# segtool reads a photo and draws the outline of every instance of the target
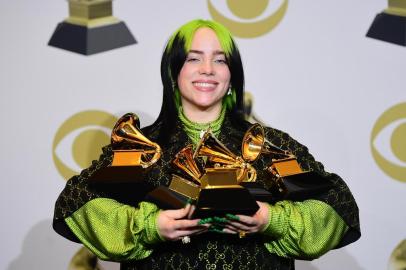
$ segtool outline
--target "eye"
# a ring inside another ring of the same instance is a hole
[[[79,173],[83,169],[89,166],[92,160],[97,160],[101,152],[101,148],[110,142],[111,127],[113,127],[117,119],[115,116],[101,111],[85,111],[76,114],[66,120],[59,128],[55,136],[53,144],[53,157],[55,165],[59,173],[67,180],[72,176]]]
[[[186,58],[186,62],[196,62],[200,61],[200,58],[195,56],[189,56]]]
[[[227,63],[226,59],[221,58],[219,59],[215,59],[214,62],[220,64],[227,64]]]
[[[376,122],[372,130],[371,139],[371,149],[373,157],[378,166],[388,175],[393,178],[400,181],[406,182],[406,103],[401,103],[390,108],[381,115]]]

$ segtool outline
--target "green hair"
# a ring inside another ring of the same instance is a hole
[[[216,22],[207,20],[197,19],[189,22],[180,27],[170,38],[166,50],[171,50],[174,41],[176,37],[183,40],[184,44],[184,48],[187,53],[190,50],[193,39],[195,33],[198,29],[206,27],[211,29],[215,32],[217,37],[219,40],[221,47],[224,51],[226,57],[229,57],[234,45],[232,41],[232,37],[228,29],[222,25]]]

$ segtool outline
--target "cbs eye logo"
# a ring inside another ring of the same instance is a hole
[[[376,163],[386,174],[395,179],[406,183],[406,101],[405,103],[401,103],[392,107],[383,113],[378,119],[373,128],[371,136],[371,151]]]
[[[92,160],[98,159],[102,147],[110,143],[111,128],[113,127],[117,120],[115,116],[103,111],[84,111],[76,114],[67,119],[58,129],[54,138],[52,149],[54,163],[59,173],[67,180],[74,175],[78,174],[83,169],[90,166]]]
[[[243,38],[253,38],[261,36],[269,32],[275,28],[283,18],[286,12],[288,5],[288,0],[276,0],[272,1],[268,0],[228,0],[216,1],[208,0],[208,7],[210,14],[214,20],[226,26],[235,36]],[[219,9],[223,11],[223,13],[232,13],[224,15],[219,11]],[[233,19],[230,17],[238,17],[238,20]]]

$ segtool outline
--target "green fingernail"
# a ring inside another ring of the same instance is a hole
[[[214,221],[218,222],[219,223],[223,223],[227,222],[227,219],[226,218],[214,217]]]
[[[200,225],[206,224],[207,223],[211,223],[212,222],[212,218],[204,218],[206,219],[202,219],[197,223]]]
[[[207,222],[203,219],[202,219],[198,221],[198,225],[202,225],[206,223]]]
[[[190,198],[188,198],[186,202],[186,206],[190,204],[192,204],[193,200]]]
[[[231,220],[235,220],[238,221],[239,219],[239,217],[235,215],[231,214],[226,214],[226,217]]]
[[[225,227],[221,224],[214,224],[209,227],[213,229],[223,230],[224,228]]]
[[[210,227],[209,227],[208,231],[211,232],[224,233],[223,230],[225,228],[216,226],[212,226]]]

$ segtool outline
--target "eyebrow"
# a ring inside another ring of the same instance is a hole
[[[190,54],[188,53],[193,53],[200,54],[200,55],[204,54],[204,52],[199,50],[191,50],[187,53]],[[217,55],[225,55],[225,53],[223,51],[217,50],[212,54]]]

